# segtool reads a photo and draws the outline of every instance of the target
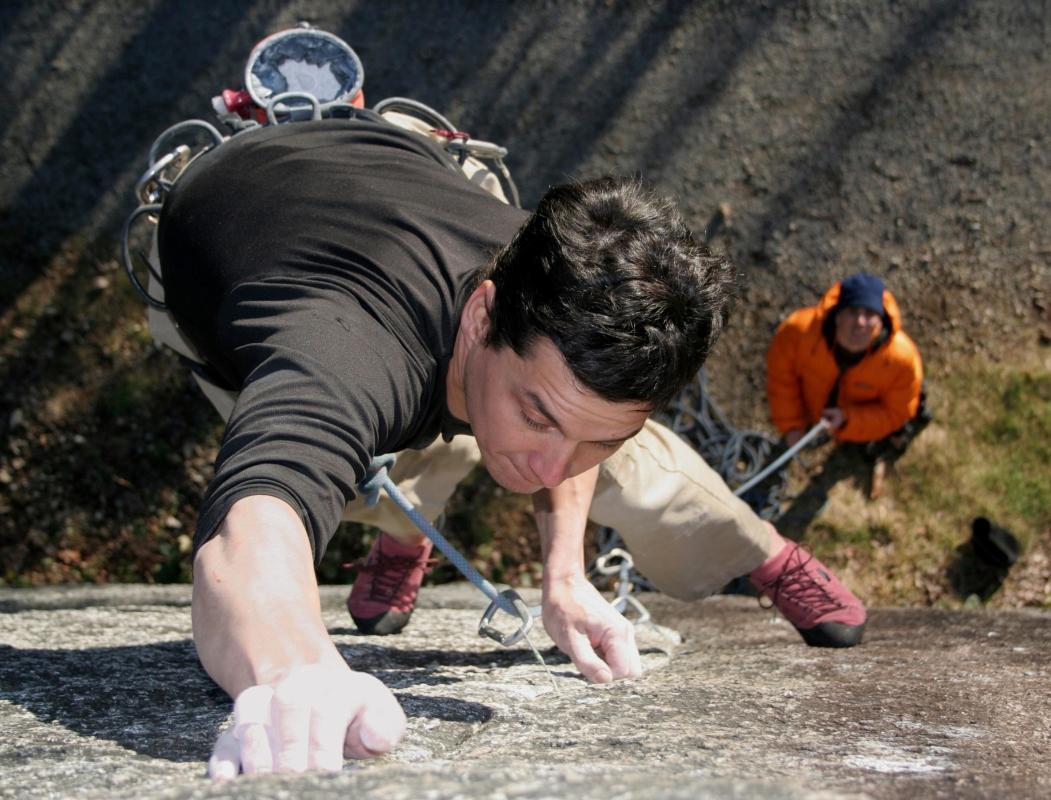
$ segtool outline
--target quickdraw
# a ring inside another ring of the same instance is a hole
[[[544,669],[556,692],[558,687],[543,657],[528,636],[535,618],[540,615],[540,608],[530,608],[515,590],[510,588],[498,591],[412,504],[397,487],[388,475],[396,459],[393,455],[387,454],[375,458],[370,465],[366,479],[359,484],[358,489],[366,499],[366,504],[372,506],[378,502],[380,490],[386,491],[391,499],[435,545],[468,581],[491,601],[483,614],[479,624],[479,635],[493,640],[505,647],[510,647],[523,640],[527,643],[538,662]],[[515,631],[505,634],[491,624],[498,609],[517,619],[519,626]]]

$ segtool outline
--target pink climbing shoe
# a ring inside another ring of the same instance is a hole
[[[795,542],[786,539],[783,549],[748,576],[757,590],[793,624],[808,645],[819,647],[851,647],[860,643],[867,618],[865,608],[855,595],[838,580],[825,565]]]
[[[409,621],[424,575],[430,571],[429,557],[432,549],[432,542],[427,538],[418,544],[406,545],[385,533],[380,532],[365,560],[357,565],[358,573],[347,601],[347,607],[358,629],[364,634],[388,635],[400,632]]]

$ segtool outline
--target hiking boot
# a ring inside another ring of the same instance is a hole
[[[795,542],[787,541],[779,553],[748,576],[760,593],[790,621],[808,645],[820,647],[849,647],[860,644],[866,620],[866,613],[863,605],[821,562]]]
[[[430,571],[429,558],[433,544],[428,538],[417,544],[403,544],[382,531],[375,541],[366,559],[357,565],[358,573],[347,601],[348,609],[360,633],[374,635],[388,635],[400,632],[408,622],[424,575]]]

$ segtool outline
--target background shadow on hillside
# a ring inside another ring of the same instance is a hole
[[[682,202],[692,225],[700,229],[726,196],[734,196],[733,219],[715,239],[735,255],[747,282],[739,312],[712,359],[733,365],[723,383],[749,380],[751,391],[734,391],[733,415],[760,407],[761,354],[774,323],[802,297],[811,302],[844,263],[908,264],[907,227],[965,205],[975,221],[948,215],[940,246],[974,273],[929,259],[895,279],[937,289],[936,304],[915,290],[902,298],[939,326],[920,346],[948,346],[947,318],[981,304],[953,302],[948,289],[968,299],[990,271],[974,252],[996,253],[1036,287],[1044,240],[1026,225],[1047,215],[1045,122],[1037,84],[1046,51],[1040,4],[1011,4],[996,14],[970,0],[912,0],[890,10],[861,3],[831,9],[794,0],[729,5],[669,0],[641,5],[583,1],[547,5],[467,2],[339,3],[332,0],[145,0],[135,5],[74,0],[60,4],[13,3],[0,6],[0,98],[8,112],[0,120],[0,574],[9,580],[186,579],[188,563],[178,543],[191,529],[220,430],[212,412],[171,356],[154,350],[141,326],[146,313],[116,265],[116,232],[135,202],[130,193],[154,138],[171,124],[190,117],[211,118],[209,99],[225,87],[239,87],[245,60],[256,40],[305,19],[346,39],[364,60],[366,101],[402,94],[430,103],[477,136],[504,144],[527,206],[549,185],[583,171],[635,172]],[[833,460],[817,485],[793,504],[789,533],[803,530],[839,476]],[[1044,300],[1019,277],[1021,320]],[[962,117],[945,111],[972,97],[982,101]],[[958,324],[990,341],[984,326]],[[1010,117],[1009,131],[991,123]]]

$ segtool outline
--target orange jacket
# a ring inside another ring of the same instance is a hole
[[[840,381],[837,404],[845,413],[846,423],[832,434],[837,440],[863,442],[881,439],[896,431],[917,413],[924,371],[918,349],[901,327],[900,309],[890,291],[884,290],[883,303],[890,324],[887,338],[858,363],[846,369]],[[767,353],[767,394],[773,423],[782,434],[796,428],[807,429],[818,421],[840,372],[823,332],[825,322],[838,300],[841,284],[835,283],[815,306],[797,310],[780,324]]]

